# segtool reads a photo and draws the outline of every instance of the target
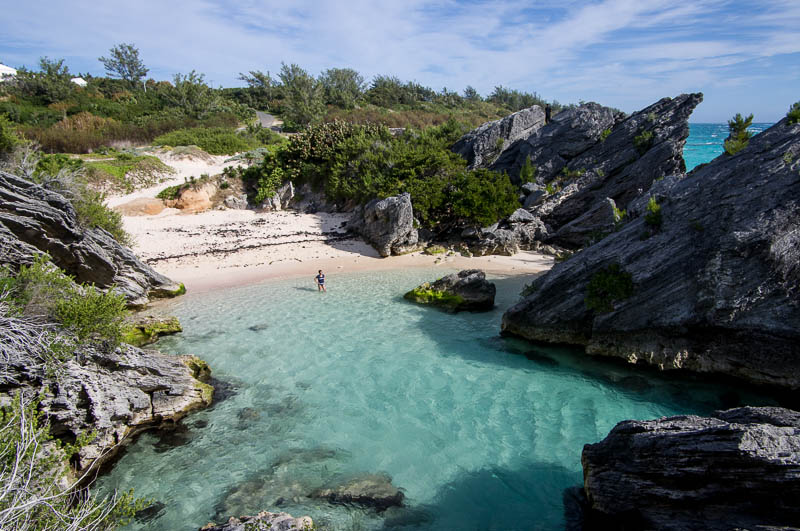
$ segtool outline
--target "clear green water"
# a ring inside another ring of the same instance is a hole
[[[157,347],[166,352],[196,354],[209,362],[216,378],[228,383],[234,395],[184,420],[185,430],[166,435],[144,434],[99,482],[100,490],[135,488],[136,495],[153,498],[164,505],[153,519],[132,523],[134,529],[197,529],[206,522],[267,509],[308,516],[331,529],[558,529],[564,526],[563,490],[582,483],[580,456],[583,445],[602,439],[619,420],[650,418],[681,413],[705,413],[738,400],[730,389],[664,377],[654,373],[595,361],[572,350],[536,347],[521,340],[498,337],[501,312],[516,301],[526,278],[497,279],[497,308],[490,313],[453,315],[404,302],[401,295],[421,282],[440,277],[443,269],[342,275],[328,273],[329,293],[318,294],[309,279],[276,281],[229,291],[182,297],[173,308],[186,330],[181,335],[161,341]],[[407,508],[382,514],[309,500],[306,493],[360,474],[387,472],[405,492]]]

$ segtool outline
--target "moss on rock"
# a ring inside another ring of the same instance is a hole
[[[197,381],[195,385],[196,389],[201,392],[201,398],[206,405],[210,405],[213,401],[214,387],[207,383],[210,379],[211,370],[207,363],[203,360],[193,355],[182,356],[182,362],[192,371],[192,375]]]
[[[432,288],[430,283],[425,283],[404,294],[404,299],[421,304],[428,304],[449,309],[455,309],[461,305],[466,301],[461,296],[449,293],[445,291],[436,290]]]
[[[176,317],[167,317],[163,318],[148,316],[136,318],[124,327],[122,341],[135,346],[143,346],[155,342],[160,336],[177,333],[183,331],[180,323]]]

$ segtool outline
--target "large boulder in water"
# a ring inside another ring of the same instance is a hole
[[[623,421],[616,425],[605,439],[595,444],[587,444],[583,450],[584,487],[590,513],[583,518],[597,529],[623,529],[716,530],[796,527],[800,521],[800,419],[800,413],[780,408],[756,408],[746,407],[713,413],[710,417],[680,416],[648,421]]]
[[[734,156],[724,154],[684,178],[670,180],[671,187],[660,187],[650,207],[638,206],[634,211],[643,212],[612,234],[580,252],[534,281],[530,294],[504,314],[503,331],[537,341],[582,345],[589,354],[618,357],[633,363],[646,363],[662,369],[685,369],[723,374],[800,390],[800,124],[791,125],[786,118],[750,140],[749,146]]]
[[[515,112],[499,120],[485,123],[476,129],[466,134],[452,147],[452,151],[461,155],[465,158],[471,168],[488,166],[502,151],[515,142],[528,137],[535,131],[542,127],[545,122],[545,114],[541,107],[535,106]]]
[[[363,236],[379,253],[383,257],[411,252],[417,248],[418,240],[418,232],[414,225],[413,211],[410,194],[405,193],[380,200],[374,200],[355,210],[348,224],[349,229]]]
[[[47,252],[55,264],[79,282],[92,283],[103,289],[112,289],[125,297],[130,305],[145,305],[151,297],[167,296],[182,293],[182,286],[157,272],[139,260],[130,249],[120,244],[105,230],[98,228],[85,228],[79,224],[77,214],[71,203],[63,195],[44,188],[28,180],[0,171],[0,261],[16,270],[21,265],[30,264],[36,255]]]
[[[484,271],[476,269],[471,270],[465,270],[445,276],[432,283],[425,283],[406,293],[403,298],[422,304],[429,304],[455,312],[467,310],[472,311],[484,311],[493,309],[496,289],[494,284],[486,280]]]

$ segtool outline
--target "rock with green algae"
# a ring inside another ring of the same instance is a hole
[[[134,346],[142,346],[153,343],[161,336],[173,334],[181,332],[182,328],[177,318],[173,316],[158,316],[150,314],[142,313],[133,316],[126,325],[123,334],[123,341]]]
[[[475,269],[471,270],[465,270],[445,276],[432,283],[424,283],[404,295],[404,299],[423,304],[430,304],[453,312],[464,311],[484,311],[493,309],[496,290],[495,285],[485,279],[485,273],[480,270]]]

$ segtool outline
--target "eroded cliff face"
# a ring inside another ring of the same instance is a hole
[[[631,202],[629,211],[635,216],[617,231],[558,265],[534,282],[531,294],[504,314],[502,331],[538,341],[584,345],[588,354],[619,357],[633,363],[642,362],[664,369],[685,369],[726,374],[756,382],[800,389],[800,126],[783,120],[750,140],[749,146],[735,156],[723,155],[685,177],[677,176],[654,183],[652,191]],[[594,278],[594,296],[607,299],[606,309],[587,308],[587,294]],[[633,289],[623,295],[614,295],[614,282],[624,283],[627,275]],[[649,198],[654,197],[661,211],[656,215],[646,207]],[[616,278],[608,273],[615,266],[620,267]],[[606,271],[605,282],[597,274]]]
[[[595,444],[587,444],[583,450],[584,487],[589,513],[584,516],[584,529],[646,529],[681,530],[701,529],[716,530],[796,527],[800,519],[800,506],[796,503],[800,496],[800,414],[786,409],[745,407],[714,413],[711,417],[679,416],[646,421],[625,420],[616,425],[605,439]]]
[[[578,249],[615,228],[617,212],[627,209],[631,202],[649,189],[653,183],[668,176],[684,174],[683,148],[689,133],[688,118],[702,99],[702,94],[696,93],[663,99],[627,117],[622,113],[592,102],[560,112],[547,124],[531,128],[527,134],[509,137],[499,155],[494,158],[487,156],[474,158],[494,171],[508,173],[513,182],[522,186],[522,204],[540,227],[532,239],[529,227],[503,219],[497,226],[474,232],[465,240],[475,254],[485,254],[486,249],[499,254],[511,254],[520,249],[536,249],[543,244]],[[453,149],[461,154],[469,138],[503,131],[499,122],[491,122],[465,136]],[[536,169],[532,181],[524,184],[519,172],[527,160]]]
[[[140,261],[131,250],[121,245],[107,232],[101,229],[85,229],[79,225],[77,215],[72,205],[64,196],[6,172],[0,172],[0,262],[16,269],[21,265],[31,263],[35,255],[47,252],[55,264],[79,282],[93,283],[101,289],[113,289],[124,296],[131,306],[141,306],[147,303],[151,297],[162,297],[180,293],[181,286]]]

